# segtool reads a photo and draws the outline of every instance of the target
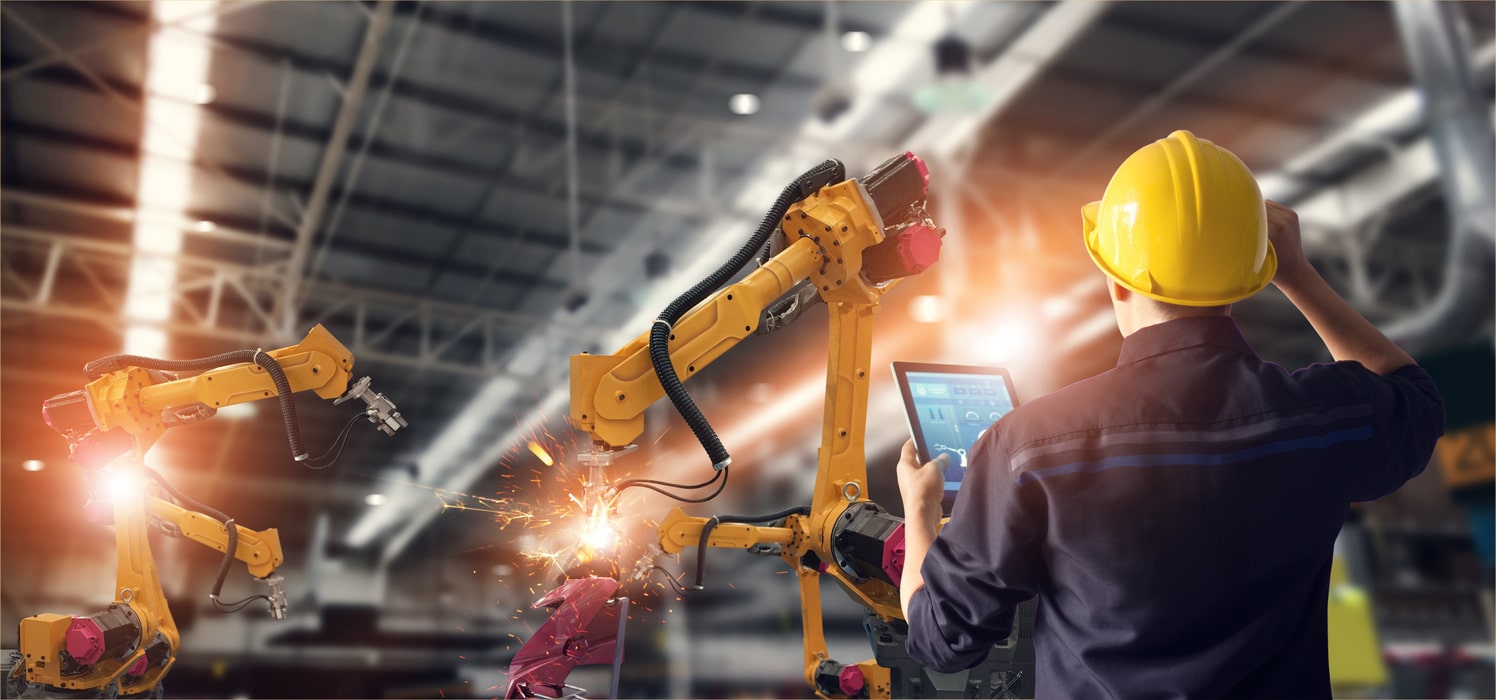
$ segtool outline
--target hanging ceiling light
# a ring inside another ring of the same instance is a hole
[[[991,92],[974,81],[972,70],[972,48],[965,39],[951,32],[936,42],[933,48],[936,68],[936,77],[935,81],[919,89],[913,98],[917,107],[928,114],[959,114],[979,111],[991,98]]]
[[[750,93],[739,93],[732,96],[729,101],[729,108],[734,114],[742,116],[752,115],[759,111],[761,104],[760,98],[756,94]]]
[[[845,51],[853,53],[861,53],[867,51],[871,46],[872,41],[870,36],[867,32],[859,31],[849,31],[841,34],[841,46]]]

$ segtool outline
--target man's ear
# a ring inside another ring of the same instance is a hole
[[[1109,293],[1114,300],[1124,302],[1129,300],[1133,292],[1115,281],[1108,278]]]

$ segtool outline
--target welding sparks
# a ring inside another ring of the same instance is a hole
[[[538,442],[532,440],[528,442],[528,448],[546,467],[550,467],[554,466],[554,460],[546,449]]]

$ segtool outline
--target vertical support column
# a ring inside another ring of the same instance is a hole
[[[792,562],[792,566],[796,566],[801,605],[804,652],[804,672],[805,680],[812,689],[816,688],[815,672],[820,662],[828,658],[823,626],[819,572],[812,569],[799,567],[798,562]]]
[[[60,240],[52,242],[49,248],[48,256],[42,278],[35,296],[34,302],[38,305],[45,305],[49,303],[59,267],[65,250],[65,243]]]
[[[818,458],[818,471],[812,505],[812,537],[829,549],[830,524],[820,520],[834,504],[851,500],[864,500],[866,496],[865,432],[869,384],[872,319],[877,305],[832,302],[828,304],[830,324],[826,398],[823,414],[823,433]]]

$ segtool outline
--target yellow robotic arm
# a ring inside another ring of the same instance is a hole
[[[357,398],[365,402],[364,416],[389,435],[407,424],[391,401],[370,390],[367,376],[349,388],[354,356],[320,324],[295,345],[269,351],[245,350],[185,362],[119,355],[92,362],[84,370],[91,380],[83,389],[55,396],[42,405],[45,421],[69,441],[73,459],[92,471],[93,482],[111,493],[107,500],[89,503],[90,520],[115,526],[118,559],[114,602],[104,610],[87,616],[41,614],[21,621],[19,662],[6,682],[11,694],[24,697],[35,686],[75,693],[93,691],[102,696],[144,693],[156,687],[175,661],[180,638],[166,601],[146,536],[152,525],[225,553],[211,597],[220,609],[232,612],[242,608],[224,606],[217,598],[231,562],[236,559],[270,587],[269,595],[253,596],[240,603],[264,599],[273,618],[284,619],[286,607],[282,579],[274,573],[284,559],[276,529],[254,530],[238,525],[232,518],[184,495],[144,463],[145,454],[168,428],[203,421],[225,406],[275,397],[280,400],[294,459],[321,467],[303,448],[290,394],[307,390],[339,403]],[[190,377],[178,377],[182,372],[200,372]]]
[[[663,314],[652,329],[611,355],[574,355],[571,359],[571,420],[593,436],[594,448],[579,457],[594,469],[593,478],[643,432],[643,411],[668,392],[665,386],[692,377],[767,322],[778,326],[793,308],[818,298],[829,306],[830,330],[825,407],[816,481],[811,505],[763,518],[699,518],[674,509],[659,525],[660,548],[674,554],[690,546],[774,550],[797,572],[802,608],[805,678],[819,696],[889,696],[889,670],[872,661],[845,666],[829,660],[822,628],[819,577],[825,573],[885,622],[902,617],[896,585],[902,565],[902,522],[867,499],[864,439],[869,382],[871,323],[880,299],[900,278],[921,272],[937,259],[942,233],[923,211],[929,173],[920,159],[907,152],[888,161],[865,178],[844,180],[838,163],[835,176],[802,189],[787,207],[773,212],[771,243],[779,252],[741,280],[700,301],[684,297],[676,303],[690,309],[675,319]],[[694,403],[681,410],[719,470],[731,463],[715,434],[691,418]],[[651,336],[668,331],[668,368],[662,366],[658,341],[651,349]],[[630,486],[626,480],[612,485],[614,491]]]

